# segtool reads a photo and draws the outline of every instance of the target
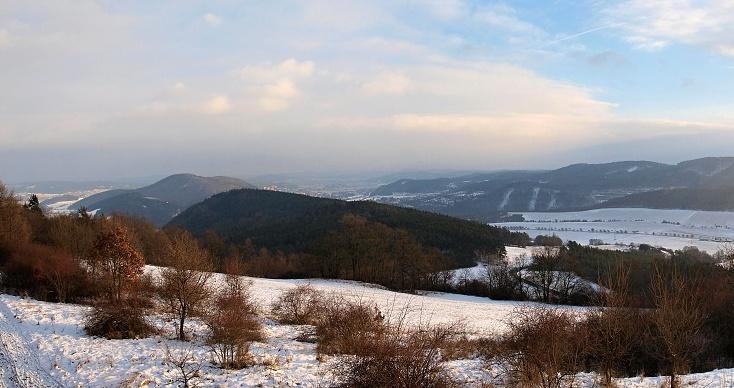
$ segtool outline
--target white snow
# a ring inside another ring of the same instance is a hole
[[[530,200],[528,207],[531,211],[534,211],[536,206],[537,200],[540,190],[540,188],[539,187],[535,187],[533,190],[533,194]]]
[[[529,212],[521,213],[526,221],[502,223],[496,225],[527,232],[531,237],[542,234],[547,235],[554,234],[566,241],[573,240],[583,244],[588,244],[590,239],[599,239],[610,245],[648,244],[673,249],[680,249],[686,246],[694,246],[711,253],[718,251],[723,243],[734,242],[734,212],[720,212],[685,210],[633,209],[621,208],[619,209],[600,209],[576,212]]]
[[[206,386],[323,386],[333,379],[329,374],[331,358],[321,363],[317,358],[314,344],[299,342],[294,339],[301,333],[302,327],[278,324],[263,317],[268,338],[266,342],[253,344],[252,353],[260,364],[240,371],[222,371],[211,364],[208,349],[203,343],[206,330],[202,322],[192,318],[187,324],[187,331],[195,333],[193,345],[174,340],[174,322],[165,316],[155,315],[150,317],[150,322],[164,331],[160,336],[135,340],[109,340],[86,336],[83,330],[84,315],[89,308],[77,305],[49,303],[0,294],[0,305],[6,305],[16,318],[3,316],[27,338],[18,344],[16,353],[39,354],[40,361],[31,370],[59,381],[64,386],[105,387],[126,384],[153,386],[168,386],[177,374],[165,361],[165,349],[169,348],[174,353],[190,350],[202,366],[206,378],[199,382]],[[520,303],[496,301],[483,298],[441,293],[427,293],[423,295],[412,295],[388,291],[371,285],[348,281],[251,279],[253,296],[262,307],[267,307],[283,291],[300,284],[310,283],[317,289],[330,293],[336,293],[343,298],[354,298],[372,301],[378,305],[386,315],[401,314],[404,307],[409,307],[407,317],[409,324],[430,323],[452,323],[462,319],[471,330],[481,334],[498,333],[505,329],[505,320]],[[479,385],[475,378],[486,376],[477,360],[452,361],[448,367],[468,385]],[[156,267],[147,267],[147,271],[154,272]],[[221,281],[221,275],[215,275],[215,281]]]
[[[498,207],[498,210],[504,210],[509,202],[510,197],[514,191],[514,189],[510,187],[505,193],[501,202]]]
[[[214,366],[204,340],[207,330],[201,321],[194,319],[187,321],[187,331],[194,334],[191,344],[174,340],[174,322],[164,315],[151,315],[148,320],[163,331],[159,336],[136,340],[109,340],[86,336],[83,330],[84,317],[89,308],[77,305],[48,303],[7,295],[0,295],[0,374],[0,386],[64,386],[97,387],[132,386],[158,387],[174,385],[177,373],[166,361],[166,349],[175,354],[190,352],[194,355],[194,363],[201,366],[202,376],[197,383],[201,386],[303,386],[307,387],[328,386],[334,379],[330,372],[334,357],[318,358],[313,344],[295,341],[304,327],[278,324],[268,318],[262,318],[268,338],[265,342],[253,344],[251,351],[257,365],[238,371],[224,371]],[[505,321],[513,310],[523,303],[495,301],[485,298],[439,293],[412,295],[389,291],[372,285],[355,282],[330,280],[277,280],[252,278],[252,294],[262,307],[267,307],[283,291],[300,284],[309,283],[322,291],[336,293],[344,298],[360,298],[375,302],[388,314],[407,305],[412,306],[407,321],[412,324],[422,322],[441,323],[462,320],[473,330],[481,334],[499,333],[506,329]],[[449,361],[446,365],[452,375],[461,381],[462,385],[480,387],[485,382],[495,380],[496,371],[487,369],[480,359]],[[734,369],[684,376],[686,386],[731,386],[734,382]],[[644,387],[658,387],[662,377],[619,379],[619,386]],[[580,387],[594,387],[595,376],[582,373],[577,380]],[[507,250],[511,257],[519,258],[528,253],[524,248],[512,248]],[[17,375],[28,376],[24,384],[15,383],[11,378]],[[156,267],[146,267],[147,272],[156,272]],[[215,282],[221,281],[221,275],[214,275]]]

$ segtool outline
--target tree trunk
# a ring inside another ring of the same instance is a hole
[[[671,388],[677,388],[678,386],[676,378],[676,374],[675,371],[671,371],[670,376],[670,384]]]
[[[182,311],[179,318],[180,318],[179,323],[179,340],[184,341],[185,341],[184,325],[186,314],[185,309],[182,309]]]

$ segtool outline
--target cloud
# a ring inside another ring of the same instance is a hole
[[[215,27],[220,25],[222,21],[220,17],[212,13],[207,13],[201,18],[205,21],[204,22],[211,26]]]
[[[326,0],[287,3],[258,1],[243,6],[247,12],[232,12],[224,4],[212,3],[211,8],[152,6],[147,3],[111,3],[89,0],[0,3],[0,54],[0,83],[6,92],[0,95],[0,179],[8,174],[25,175],[32,159],[43,176],[86,174],[85,165],[99,175],[168,173],[172,170],[198,170],[204,173],[265,173],[277,170],[444,168],[489,168],[528,165],[528,157],[544,158],[541,163],[556,161],[570,149],[630,139],[732,130],[732,107],[696,104],[678,114],[663,101],[652,107],[648,118],[635,117],[634,103],[644,97],[629,96],[629,90],[602,82],[609,92],[562,79],[592,80],[587,70],[578,76],[559,56],[546,62],[528,60],[528,42],[570,41],[591,29],[574,35],[558,35],[545,31],[532,15],[506,5],[472,1],[334,2]],[[700,22],[683,23],[679,32],[658,26],[652,19],[659,13],[640,1],[624,1],[629,9],[609,11],[599,25],[610,26],[631,40],[648,40],[650,45],[696,44],[725,54],[731,26],[722,21],[728,10],[719,5]],[[594,65],[615,64],[623,59],[604,49],[579,52],[578,57]],[[208,12],[224,21],[228,31],[214,42],[202,32]],[[690,10],[724,2],[682,3],[681,9]],[[565,29],[565,20],[546,24]],[[685,75],[709,81],[694,72]],[[630,27],[618,24],[627,17]],[[624,104],[619,110],[612,97]]]
[[[362,87],[365,93],[369,95],[398,95],[406,93],[411,88],[411,80],[403,74],[391,72],[387,72],[379,75],[373,79],[363,84]]]
[[[292,81],[288,79],[283,79],[274,83],[265,85],[262,89],[262,94],[259,100],[259,105],[263,110],[272,112],[287,109],[291,100],[299,95],[300,92]]]
[[[461,0],[425,0],[416,3],[416,6],[423,7],[429,11],[429,13],[441,20],[451,20],[457,18],[466,14],[468,6]]]
[[[232,105],[229,99],[226,95],[218,95],[212,97],[205,102],[202,106],[202,112],[209,114],[220,114],[228,112],[232,109]]]
[[[239,75],[242,80],[253,89],[258,101],[258,105],[262,110],[270,112],[280,111],[289,107],[293,99],[299,96],[301,92],[296,83],[310,77],[314,74],[314,66],[313,62],[307,61],[300,61],[291,58],[274,65],[266,65],[246,66],[240,69]]]
[[[302,78],[312,76],[314,69],[314,64],[310,61],[301,61],[291,58],[274,65],[256,65],[246,66],[240,69],[239,74],[244,80],[257,82],[268,81],[285,78]]]
[[[639,48],[650,50],[658,50],[673,44],[684,44],[702,47],[725,56],[734,56],[734,4],[729,0],[708,0],[695,2],[687,0],[628,0],[605,10],[604,15],[614,23],[617,23],[628,41]]]
[[[523,20],[519,18],[515,9],[505,4],[495,4],[493,5],[485,6],[476,11],[474,17],[477,20],[487,25],[491,26],[511,32],[530,34],[538,36],[546,35],[542,29],[531,23]]]

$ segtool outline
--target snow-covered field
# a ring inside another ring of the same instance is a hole
[[[200,383],[211,386],[326,386],[334,377],[329,375],[329,360],[318,362],[314,344],[295,341],[303,329],[297,326],[280,325],[269,319],[263,318],[268,338],[267,342],[253,344],[252,352],[260,365],[240,371],[223,371],[211,365],[208,348],[202,344],[207,329],[200,321],[192,320],[188,323],[188,329],[198,335],[194,346],[169,339],[175,337],[173,321],[164,316],[150,316],[151,323],[165,332],[161,336],[137,340],[108,340],[86,336],[83,331],[83,320],[87,307],[77,305],[48,303],[6,295],[0,295],[0,312],[9,311],[0,318],[0,332],[17,334],[25,340],[14,341],[17,354],[36,354],[35,365],[23,359],[5,361],[2,370],[9,370],[8,365],[20,366],[51,381],[47,384],[33,384],[29,386],[54,386],[55,380],[64,386],[105,387],[125,385],[148,386],[167,386],[177,374],[165,361],[165,351],[168,347],[173,353],[191,351],[204,368],[206,377]],[[386,315],[402,313],[404,308],[408,308],[407,321],[412,324],[465,322],[471,332],[480,335],[500,332],[505,329],[505,320],[519,304],[453,294],[431,293],[412,295],[390,291],[371,285],[347,281],[315,280],[276,280],[252,278],[252,296],[264,310],[284,291],[297,285],[309,283],[319,290],[346,298],[367,300],[376,303]],[[470,386],[487,377],[481,362],[474,360],[457,360],[448,365],[456,376]],[[148,271],[155,271],[155,267],[148,267]],[[7,382],[4,386],[16,386]]]
[[[548,235],[554,234],[566,241],[574,240],[582,244],[589,244],[590,239],[598,239],[609,245],[621,244],[628,245],[648,244],[671,249],[680,249],[686,246],[694,246],[711,253],[716,252],[725,243],[734,242],[734,212],[719,212],[684,210],[636,209],[621,208],[619,209],[600,209],[578,212],[533,212],[521,213],[526,221],[502,223],[497,225],[526,232],[532,237],[542,234]]]
[[[267,335],[266,342],[253,344],[252,351],[257,365],[238,371],[225,371],[212,366],[207,348],[203,343],[207,328],[195,318],[187,323],[189,332],[195,335],[191,344],[174,340],[174,324],[167,316],[153,315],[148,320],[163,331],[160,336],[136,340],[109,340],[86,336],[83,330],[83,322],[87,307],[77,305],[48,303],[7,295],[0,296],[0,386],[43,386],[98,387],[137,386],[151,387],[170,386],[176,382],[177,372],[166,360],[166,350],[175,356],[188,352],[193,355],[194,364],[200,366],[203,373],[198,383],[203,386],[327,386],[335,380],[330,371],[334,358],[319,359],[315,350],[315,344],[300,342],[295,339],[301,333],[302,327],[278,324],[270,319],[262,318]],[[495,301],[484,298],[438,293],[419,295],[402,294],[355,282],[322,280],[286,280],[252,279],[252,296],[265,308],[284,291],[299,284],[308,283],[323,291],[337,293],[345,298],[359,298],[375,302],[387,313],[410,306],[409,323],[429,322],[434,323],[462,321],[472,330],[479,334],[499,333],[506,329],[505,322],[519,303]],[[480,359],[450,361],[447,365],[452,374],[466,386],[478,386],[491,379],[495,371],[487,371]],[[685,377],[690,386],[713,387],[728,387],[734,385],[734,369]],[[619,386],[642,387],[659,387],[662,378],[632,378],[618,380]],[[578,387],[594,387],[594,375],[585,374],[578,377]]]

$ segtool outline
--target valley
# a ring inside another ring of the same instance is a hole
[[[493,225],[528,233],[532,238],[538,235],[557,235],[565,241],[575,241],[581,244],[616,247],[622,249],[647,244],[652,246],[676,250],[690,245],[714,254],[727,244],[734,242],[734,212],[720,212],[685,210],[670,210],[635,208],[607,208],[576,212],[532,212],[512,213],[522,217],[524,221],[493,223]]]

